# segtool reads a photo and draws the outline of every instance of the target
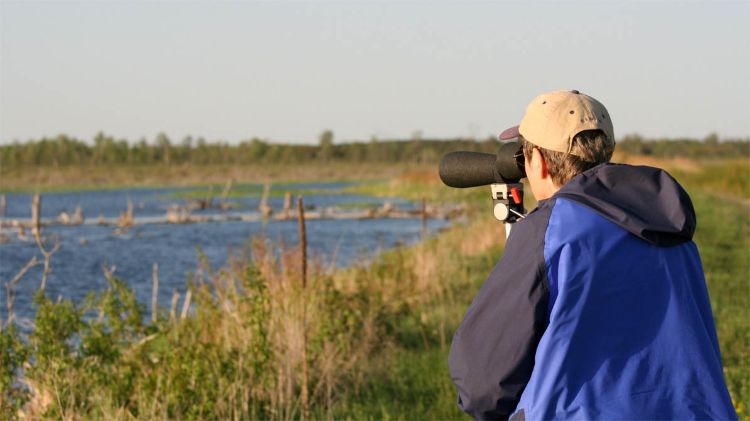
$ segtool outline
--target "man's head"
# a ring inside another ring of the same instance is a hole
[[[527,175],[533,193],[537,200],[545,199],[551,196],[563,185],[575,176],[586,170],[609,160],[614,150],[615,143],[612,121],[605,107],[597,99],[575,91],[558,91],[540,95],[529,104],[520,125],[504,131],[500,138],[505,139],[517,137],[522,143]]]

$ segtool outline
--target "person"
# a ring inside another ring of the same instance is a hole
[[[736,417],[723,375],[717,336],[698,250],[692,239],[697,219],[688,193],[666,172],[657,168],[608,163],[616,146],[611,116],[599,101],[575,90],[546,93],[531,101],[519,126],[513,127],[500,134],[502,141],[517,137],[521,143],[526,174],[538,206],[513,226],[502,257],[474,299],[453,338],[449,359],[450,374],[458,390],[459,407],[477,419],[732,419]]]

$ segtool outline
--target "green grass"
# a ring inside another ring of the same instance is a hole
[[[695,241],[700,250],[716,325],[726,378],[731,394],[745,417],[749,416],[750,400],[750,221],[748,208],[744,205],[727,201],[717,196],[704,193],[696,193],[692,195],[698,215],[698,225]]]
[[[457,406],[454,388],[449,375],[447,365],[448,347],[436,347],[425,349],[399,349],[384,354],[374,361],[369,372],[374,380],[368,387],[354,392],[342,399],[342,403],[333,413],[335,419],[375,420],[456,419],[465,418]]]
[[[472,259],[457,259],[450,264],[456,265],[455,273],[465,273],[466,279],[453,284],[453,292],[423,307],[420,311],[431,315],[424,324],[409,318],[400,321],[397,330],[395,346],[368,370],[369,383],[361,391],[353,392],[342,398],[337,414],[355,419],[467,419],[455,406],[456,393],[447,370],[448,345],[436,339],[434,332],[444,329],[443,336],[449,342],[469,303],[501,253],[500,248],[494,248]],[[750,214],[747,206],[735,200],[728,200],[721,195],[743,191],[742,183],[724,185],[718,182],[720,178],[692,176],[687,177],[679,172],[675,175],[690,192],[698,217],[698,228],[694,239],[700,250],[723,358],[725,377],[740,419],[749,419],[750,392]],[[462,196],[481,207],[484,190],[470,189],[431,197],[433,201]],[[395,194],[394,186],[382,183],[368,186],[363,190],[369,194]],[[414,197],[422,191],[417,186],[408,186],[405,195]],[[725,166],[720,172],[732,172],[731,166]]]
[[[283,265],[259,263],[258,273],[242,261],[209,277],[211,284],[226,286],[195,296],[196,314],[180,322],[161,321],[154,325],[144,324],[136,317],[123,327],[123,317],[138,310],[126,290],[115,289],[116,295],[103,295],[95,308],[107,315],[103,321],[65,322],[78,316],[63,303],[44,302],[48,314],[37,322],[54,334],[36,335],[30,349],[11,341],[15,336],[1,336],[0,347],[11,350],[8,362],[0,358],[0,380],[12,379],[17,366],[34,352],[32,375],[52,392],[74,397],[67,408],[53,405],[46,416],[61,416],[63,409],[76,416],[127,419],[122,408],[132,414],[157,418],[228,417],[232,414],[263,414],[276,418],[299,418],[299,363],[286,338],[295,339],[297,316],[290,310],[306,296],[289,286],[298,282],[293,255]],[[371,419],[467,419],[456,407],[456,393],[446,366],[450,340],[471,301],[502,252],[501,225],[492,219],[488,188],[448,189],[433,177],[414,174],[396,181],[370,183],[350,188],[350,192],[418,199],[425,197],[429,203],[465,202],[470,210],[468,226],[457,226],[423,244],[387,251],[366,267],[315,275],[322,289],[309,292],[318,317],[310,328],[311,373],[316,382],[333,385],[331,396],[315,395],[313,414],[316,418]],[[734,193],[743,191],[743,181],[722,181],[721,177],[673,171],[692,196],[699,220],[695,240],[701,253],[722,352],[726,379],[740,416],[747,419],[750,402],[750,233],[748,208]],[[70,353],[69,347],[78,346],[69,333],[72,325],[82,333],[83,354]],[[258,409],[241,407],[243,400],[259,403]],[[719,173],[733,171],[730,166],[708,167]],[[377,339],[372,344],[363,339],[368,331]],[[289,380],[289,394],[282,386],[281,378]],[[150,342],[141,343],[148,335],[158,335]],[[289,336],[277,337],[275,332],[285,332]],[[527,208],[534,202],[528,194]],[[483,241],[491,246],[475,246]]]
[[[434,281],[443,283],[446,287],[442,294],[429,303],[414,309],[391,321],[392,325],[387,339],[389,346],[372,361],[365,374],[368,381],[359,388],[346,391],[340,398],[340,403],[333,408],[333,418],[403,420],[426,419],[468,419],[456,405],[457,396],[447,366],[449,348],[452,336],[471,301],[495,263],[501,251],[500,242],[488,252],[468,257],[453,256],[446,264],[454,269],[448,274],[442,274]],[[403,256],[399,257],[399,252],[391,252],[383,255],[382,259],[373,265],[375,272],[384,268],[391,270],[404,264]],[[451,276],[461,275],[461,280],[450,281]]]

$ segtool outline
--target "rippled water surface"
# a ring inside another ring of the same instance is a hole
[[[50,226],[43,230],[44,236],[58,238],[62,247],[52,258],[52,270],[46,287],[51,297],[60,296],[80,300],[90,291],[100,290],[107,285],[101,267],[115,267],[115,274],[134,288],[141,303],[150,302],[153,263],[159,263],[159,300],[161,305],[168,306],[174,288],[183,293],[190,274],[198,268],[199,249],[214,269],[225,264],[230,253],[236,255],[247,249],[251,237],[262,235],[277,244],[296,245],[298,241],[298,227],[296,221],[245,222],[234,221],[179,225],[161,224],[136,225],[123,233],[117,233],[114,226],[102,226],[92,223],[100,216],[109,219],[115,218],[126,209],[128,200],[133,202],[135,217],[143,220],[162,218],[171,203],[186,203],[180,197],[193,189],[162,188],[158,189],[131,189],[42,194],[42,219],[54,219],[63,211],[72,213],[76,205],[81,207],[88,223],[78,226]],[[346,266],[371,257],[382,250],[399,244],[417,242],[421,233],[420,219],[329,220],[307,220],[309,252],[327,264]],[[414,208],[416,204],[394,198],[388,199],[339,193],[346,183],[280,185],[276,189],[303,194],[305,206],[314,208],[378,206],[387,201],[400,208]],[[33,239],[19,239],[16,231],[5,229],[4,234],[11,241],[0,245],[0,283],[5,284],[34,255],[42,257]],[[32,296],[41,283],[42,267],[38,266],[28,272],[15,288],[15,313],[23,325],[33,317]],[[28,219],[30,214],[31,194],[8,194],[5,219]],[[258,209],[260,198],[250,188],[247,195],[239,194],[229,200],[235,207],[230,213],[250,213]],[[280,195],[272,195],[268,203],[275,209],[281,209],[284,198]],[[445,221],[431,220],[428,226],[431,231],[443,226]],[[3,287],[0,314],[6,317],[5,292]],[[199,215],[223,213],[217,209],[193,212]]]

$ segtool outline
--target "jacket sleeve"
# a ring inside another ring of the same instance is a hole
[[[458,389],[458,406],[476,419],[506,419],[514,412],[522,393],[531,376],[536,348],[548,322],[549,291],[543,254],[544,238],[550,211],[537,209],[525,219],[516,223],[507,242],[504,254],[473,301],[453,339],[449,359],[449,367],[452,378]]]

